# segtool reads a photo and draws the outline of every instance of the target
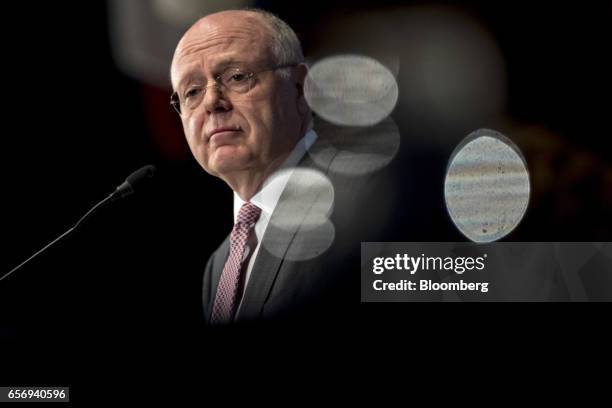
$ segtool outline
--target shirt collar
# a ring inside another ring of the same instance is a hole
[[[250,202],[260,208],[263,214],[269,218],[274,210],[283,191],[295,167],[317,139],[317,134],[311,129],[298,141],[290,154],[280,167],[271,175],[266,179],[258,192],[251,198]],[[240,209],[244,203],[245,203],[235,191],[234,193],[234,221],[235,223]]]

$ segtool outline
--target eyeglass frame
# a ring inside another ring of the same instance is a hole
[[[252,71],[246,73],[246,79],[250,81],[255,75],[261,73],[269,71],[274,71],[280,69],[292,67],[299,65],[301,63],[291,63],[287,64],[283,64],[262,70],[258,71]],[[180,115],[178,116],[184,116],[181,112],[181,101],[177,91],[174,91],[170,97],[170,104],[175,111]],[[214,86],[219,90],[223,87],[228,87],[219,81],[221,77],[226,71],[223,72],[217,75],[213,78],[214,83],[210,85],[204,86],[202,89],[202,99],[206,95],[207,89]],[[244,94],[248,93],[252,88],[252,83],[247,90]],[[239,70],[241,68],[235,68],[235,70]],[[231,68],[229,66],[226,70]],[[200,105],[198,104],[196,107]]]

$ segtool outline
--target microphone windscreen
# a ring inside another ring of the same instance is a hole
[[[135,171],[126,178],[126,182],[134,189],[138,187],[136,186],[144,181],[146,181],[154,176],[156,170],[155,166],[151,165],[147,165]]]

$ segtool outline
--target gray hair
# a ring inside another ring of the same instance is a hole
[[[276,65],[284,65],[304,63],[305,61],[301,44],[294,30],[285,22],[273,13],[257,8],[248,8],[244,10],[253,12],[261,16],[264,22],[269,26],[272,38],[271,51]],[[312,129],[314,124],[312,114],[309,108],[306,119],[307,123],[306,131]],[[285,79],[289,78],[289,69],[279,69],[278,74]]]
[[[247,8],[246,11],[257,13],[269,27],[272,38],[271,51],[276,65],[283,65],[303,63],[305,60],[300,42],[294,30],[285,22],[273,13],[261,9],[253,8]],[[279,74],[288,74],[287,70],[280,70]]]

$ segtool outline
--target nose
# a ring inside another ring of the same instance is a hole
[[[205,109],[208,114],[215,112],[222,112],[230,110],[232,106],[230,102],[223,92],[222,93],[221,88],[217,82],[208,86],[206,91],[203,97],[203,104]]]

